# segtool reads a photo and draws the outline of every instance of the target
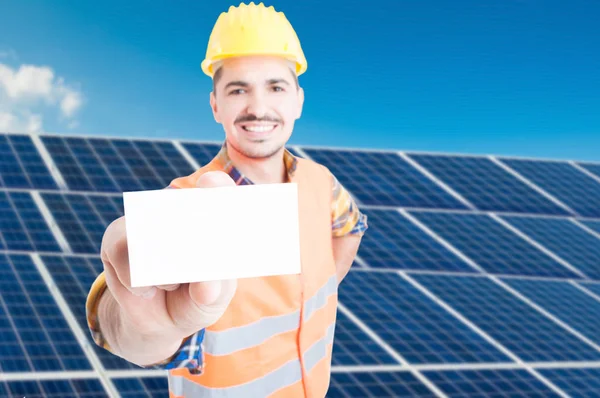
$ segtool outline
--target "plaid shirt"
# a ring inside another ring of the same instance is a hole
[[[332,220],[332,237],[339,237],[351,234],[361,236],[368,228],[366,215],[360,212],[354,200],[336,178],[332,174],[332,204],[331,208]],[[192,374],[201,373],[204,365],[203,343],[204,335],[204,330],[200,330],[183,341],[178,351],[170,358],[165,361],[146,367],[150,369],[161,369],[188,368]],[[86,304],[87,312],[87,321],[92,337],[96,344],[110,352],[110,348],[102,334],[98,324],[97,311],[99,298],[107,287],[103,275],[93,284]],[[249,185],[253,183],[236,168],[228,155],[226,144],[224,144],[215,158],[223,170],[234,180],[237,185]],[[284,161],[289,181],[293,175],[297,164],[295,156],[286,149],[284,156]]]

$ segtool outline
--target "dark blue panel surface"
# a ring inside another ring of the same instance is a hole
[[[55,136],[42,136],[41,138],[67,185],[72,190],[76,190],[93,191],[97,189],[93,184],[98,184],[102,188],[107,190],[116,189],[108,177],[105,170],[101,166],[84,139],[80,138],[71,138],[70,141],[63,137]],[[77,161],[77,156],[81,157],[81,163]],[[67,145],[69,142],[73,145]]]
[[[579,285],[584,287],[586,289],[594,294],[598,297],[600,298],[600,283],[584,283],[580,282]]]
[[[85,304],[90,287],[96,278],[103,270],[103,266],[99,257],[52,256],[43,256],[42,259],[49,271],[80,325],[84,331],[89,330],[86,319]],[[105,368],[109,370],[128,369],[138,369],[140,368],[110,353],[94,344],[88,332],[86,335]]]
[[[386,210],[365,209],[361,210],[368,216],[369,230],[363,237],[359,250],[359,255],[370,267],[379,268],[391,268],[417,270],[456,271],[465,272],[479,272],[467,264],[395,210]]]
[[[42,193],[43,198],[70,245],[74,253],[99,253],[103,235],[107,226],[117,218],[123,215],[122,199],[121,195],[110,196],[94,195]]]
[[[519,212],[564,215],[569,213],[487,158],[479,157],[471,157],[432,155],[423,155],[411,154],[410,156],[441,180],[481,210],[494,211]]]
[[[579,276],[536,248],[520,237],[487,215],[432,212],[410,212],[417,218],[448,242],[488,272],[495,274],[573,278],[578,278]]]
[[[600,183],[589,176],[581,172],[571,165],[565,162],[541,161],[536,161],[516,159],[502,159],[502,162],[506,164],[537,185],[551,194],[574,210],[582,216],[593,217],[600,217]]]
[[[196,161],[201,167],[209,163],[217,154],[221,148],[221,144],[206,144],[192,143],[186,142],[188,143],[182,143],[182,145],[190,154]]]
[[[475,398],[502,397],[544,398],[561,397],[532,374],[525,370],[461,370],[459,371],[428,371],[422,372],[430,381],[450,398],[464,398],[471,397]]]
[[[592,220],[579,220],[580,222],[600,235],[600,221]]]
[[[537,242],[554,253],[589,277],[600,281],[600,239],[589,233],[567,219],[556,219],[521,217],[502,217],[507,221]]]
[[[91,366],[43,280],[30,257],[25,255],[11,255],[0,254],[0,332],[2,336],[0,347],[0,372],[31,371],[90,370]]]
[[[413,275],[413,278],[481,329],[524,361],[573,361],[600,360],[600,353],[503,288],[485,277],[468,277],[425,275]]]
[[[11,381],[7,382],[7,387],[9,391],[9,397],[40,398],[104,398],[108,396],[99,380],[93,379],[71,379],[69,380],[47,380],[25,381]],[[0,387],[0,393],[5,393],[3,392]]]
[[[57,186],[49,171],[38,152],[30,137],[25,135],[6,135],[2,134],[0,137],[0,187],[17,188],[57,189]]]
[[[538,369],[539,372],[572,398],[596,398],[600,396],[600,368],[585,368],[559,369]]]
[[[328,398],[354,398],[358,397],[373,398],[381,398],[385,397],[394,398],[398,397],[417,398],[433,398],[437,396],[424,384],[412,374],[408,372],[353,372],[351,373],[333,373],[331,376],[330,388],[326,396]]]
[[[7,250],[60,251],[60,248],[29,193],[23,192],[8,192],[0,191],[0,250]]]
[[[399,364],[395,359],[384,350],[353,322],[342,312],[338,311],[335,330],[332,365],[374,365]]]
[[[112,380],[122,397],[123,398],[157,398],[168,397],[169,393],[168,388],[168,382],[166,377],[160,378],[153,377],[151,378],[116,378]]]
[[[600,301],[595,299],[568,282],[522,280],[506,279],[503,281],[568,325],[595,343],[600,345]]]
[[[387,273],[352,271],[344,280],[339,293],[340,301],[363,322],[410,363],[441,363],[510,362],[512,361],[464,324],[399,276]]]
[[[596,163],[579,163],[579,165],[596,176],[600,178],[600,164]]]
[[[348,151],[303,148],[307,155],[315,161],[328,167],[341,183],[363,204],[371,205],[437,208],[463,209],[467,207],[450,195],[396,154],[388,153]]]

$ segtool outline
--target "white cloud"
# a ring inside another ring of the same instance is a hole
[[[51,112],[58,112],[58,119],[66,123],[69,128],[74,128],[79,125],[75,118],[77,111],[83,106],[83,97],[80,91],[73,87],[66,84],[64,78],[56,76],[51,67],[22,64],[17,68],[13,68],[8,65],[0,63],[0,130],[13,131],[40,132],[44,130],[42,113]]]

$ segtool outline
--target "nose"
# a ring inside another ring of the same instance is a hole
[[[258,118],[261,118],[265,116],[268,110],[267,102],[265,97],[260,93],[254,93],[247,98],[249,98],[248,102],[247,111],[250,114],[252,114]]]

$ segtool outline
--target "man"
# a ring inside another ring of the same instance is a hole
[[[215,120],[223,126],[226,138],[219,154],[209,163],[190,175],[174,179],[169,188],[206,188],[243,184],[298,183],[302,274],[139,288],[130,287],[125,217],[119,218],[108,227],[103,238],[101,254],[104,270],[92,287],[86,304],[90,329],[96,343],[118,356],[143,367],[168,369],[170,397],[324,397],[328,389],[337,301],[337,287],[349,270],[357,252],[362,235],[367,228],[366,219],[348,193],[325,167],[309,160],[295,157],[284,148],[302,111],[304,95],[297,79],[306,69],[306,62],[295,33],[285,16],[274,9],[252,4],[233,7],[219,17],[210,38],[203,71],[214,79],[210,102]],[[199,250],[212,242],[197,242]],[[218,267],[218,264],[197,264],[201,267]],[[231,250],[236,250],[236,242],[231,241]],[[213,239],[229,239],[225,235]]]

